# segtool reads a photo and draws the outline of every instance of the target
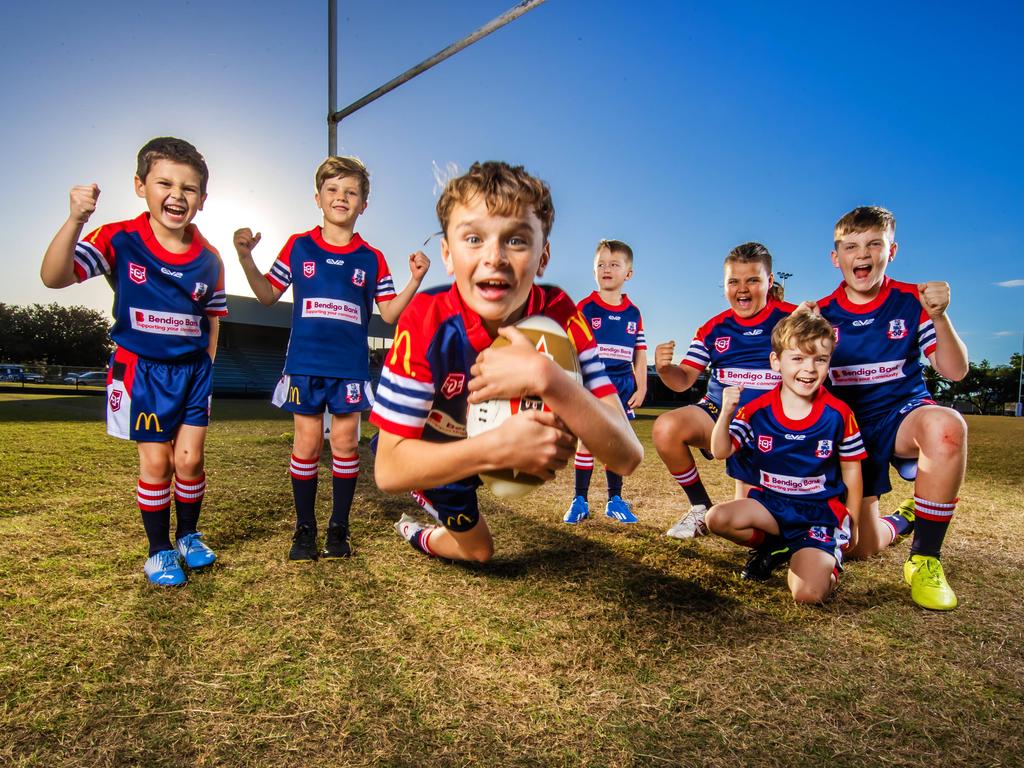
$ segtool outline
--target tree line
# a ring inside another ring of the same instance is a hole
[[[54,303],[46,305],[36,304],[22,306],[0,303],[0,361],[22,363],[93,367],[105,367],[113,348],[109,333],[112,322],[105,313],[82,306],[64,306]]]

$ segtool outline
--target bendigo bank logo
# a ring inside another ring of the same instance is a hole
[[[306,278],[310,278],[314,277],[316,269],[316,262],[308,261],[303,263],[303,274]]]
[[[162,432],[158,417],[155,413],[140,412],[137,417],[135,424],[136,431],[142,430],[147,431],[154,431],[158,433]]]
[[[730,348],[730,344],[731,340],[730,337],[717,337],[714,342],[714,346],[717,351],[721,353],[726,351]]]
[[[449,400],[463,392],[465,383],[465,373],[452,373],[448,374],[441,388],[441,391],[444,397]]]
[[[146,268],[144,265],[140,265],[130,262],[129,263],[129,276],[132,282],[140,285],[146,283]]]
[[[771,452],[773,445],[773,437],[770,435],[759,435],[757,443],[759,450],[764,453]]]

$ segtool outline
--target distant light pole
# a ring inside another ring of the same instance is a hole
[[[1018,400],[1016,404],[1016,416],[1021,417],[1024,413],[1022,413],[1022,393],[1022,383],[1024,383],[1024,334],[1022,334],[1022,352],[1020,362],[1020,367],[1018,383]]]
[[[783,271],[777,271],[776,274],[778,281],[774,287],[776,290],[776,300],[780,301],[784,300],[785,288],[785,281],[794,274]]]

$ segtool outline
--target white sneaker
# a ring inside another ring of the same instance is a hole
[[[704,520],[707,509],[705,505],[695,505],[686,513],[671,527],[666,532],[666,536],[682,539],[693,538],[708,535],[709,532]]]
[[[411,516],[403,513],[400,519],[394,525],[396,532],[404,539],[408,541],[420,530],[424,527]]]

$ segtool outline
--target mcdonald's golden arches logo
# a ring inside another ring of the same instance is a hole
[[[414,377],[411,367],[411,337],[408,330],[401,330],[396,336],[392,348],[391,356],[389,362],[390,368],[395,368],[398,364],[400,356],[400,350],[404,347],[404,356],[402,360],[402,369],[407,376]]]
[[[162,432],[158,417],[155,413],[140,412],[136,419],[135,426],[135,430],[140,430],[140,425],[142,425],[141,429],[148,431]]]
[[[288,394],[288,402],[296,404],[301,404],[300,394],[299,390],[297,386],[290,386]]]

